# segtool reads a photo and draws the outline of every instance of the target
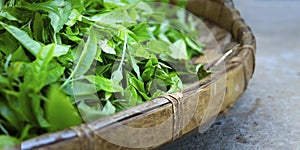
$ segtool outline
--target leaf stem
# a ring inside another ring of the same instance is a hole
[[[3,127],[1,123],[0,124],[0,128],[2,132],[9,136],[9,134],[7,130]]]
[[[12,58],[12,54],[9,54],[5,63],[4,66],[5,73],[8,75],[8,66],[11,59]]]
[[[127,42],[128,34],[126,31],[125,35],[124,39],[125,37],[124,42],[122,56],[120,64],[118,68],[118,70],[121,70],[122,69],[122,65],[124,61],[126,52],[127,47],[126,49],[127,45]]]
[[[75,72],[76,71],[72,71],[71,75],[67,78],[67,79],[60,87],[60,89],[64,88],[70,81],[71,83],[71,78],[74,76]]]

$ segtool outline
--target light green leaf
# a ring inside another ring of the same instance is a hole
[[[101,107],[99,105],[97,106],[92,107],[87,105],[86,103],[82,101],[77,107],[79,112],[80,112],[80,114],[85,122],[91,122],[96,120],[102,117],[104,117],[108,115],[108,114],[102,111],[101,112]]]
[[[106,39],[104,40],[99,40],[98,43],[100,47],[105,53],[112,54],[116,54],[116,51],[113,49],[115,48],[113,48],[108,45],[108,41]]]
[[[75,62],[75,67],[73,71],[74,75],[74,77],[78,77],[86,73],[90,68],[94,60],[97,53],[97,40],[93,32],[91,30],[91,32],[87,40],[87,41],[84,46],[82,50],[81,48],[83,47],[79,46],[76,53]]]
[[[80,117],[73,105],[71,103],[68,96],[64,95],[59,89],[58,87],[52,86],[49,91],[48,96],[48,100],[45,105],[46,111],[46,117],[48,120],[51,126],[54,130],[58,130],[63,129],[80,124],[82,122]]]
[[[29,66],[29,70],[27,72],[24,77],[24,85],[25,85],[27,89],[34,89],[35,92],[37,92],[40,90],[41,90],[45,83],[47,78],[48,69],[48,65],[52,59],[55,46],[54,44],[49,44],[51,45],[44,46],[37,56],[36,60]]]
[[[89,76],[85,76],[85,77],[88,81],[96,86],[97,91],[104,90],[102,91],[113,92],[119,92],[123,91],[122,87],[118,85],[119,84],[112,82],[114,81],[103,77],[90,75]]]
[[[135,87],[138,91],[142,93],[146,93],[144,86],[144,83],[136,78],[137,77],[131,76],[129,78],[129,82],[131,86]]]
[[[168,93],[173,93],[178,91],[182,89],[183,89],[183,84],[181,80],[178,76],[175,76],[171,78],[172,82],[173,82],[170,89],[169,88]]]
[[[57,14],[58,16],[59,14],[59,12],[58,8],[59,2],[57,1],[51,1],[39,3],[30,3],[23,1],[21,1],[21,6],[24,8],[28,9],[32,11],[38,11],[40,10],[49,12],[53,12]]]
[[[183,39],[181,39],[177,41],[171,45],[170,46],[169,48],[171,49],[171,54],[170,56],[175,59],[179,59],[188,60],[188,57],[186,49],[186,45]]]
[[[51,20],[51,24],[55,32],[57,33],[63,28],[64,24],[68,22],[68,19],[71,13],[71,4],[69,2],[65,1],[64,2],[58,5],[58,9],[59,11],[58,15],[56,12],[49,12],[49,16]]]
[[[128,56],[130,64],[133,69],[137,75],[138,79],[141,79],[140,70],[139,66],[138,66],[136,58],[131,54],[131,51],[127,51]]]
[[[82,16],[80,12],[79,13],[77,9],[72,9],[71,14],[70,14],[68,19],[69,19],[66,23],[66,25],[71,26],[72,26],[78,21],[82,21]]]
[[[189,46],[193,49],[198,51],[198,53],[203,53],[202,48],[203,47],[205,46],[201,45],[196,45],[190,38],[186,37],[185,40],[188,46]]]
[[[55,57],[59,57],[63,55],[67,54],[71,46],[69,45],[55,45],[55,48],[53,56]]]
[[[16,145],[20,143],[20,142],[17,138],[11,137],[13,136],[0,135],[0,149],[5,149],[3,150],[8,149],[12,149],[17,148],[14,146],[18,146]]]
[[[169,49],[169,44],[163,41],[159,40],[152,40],[148,42],[146,46],[148,51],[155,54],[160,54],[164,53],[169,54],[172,52],[170,50],[171,46]]]
[[[108,115],[111,115],[115,113],[116,112],[116,108],[112,105],[110,101],[106,101],[106,103],[102,111]]]
[[[73,86],[71,86],[71,92],[73,93],[67,93],[69,94],[78,96],[82,95],[86,95],[93,94],[97,92],[96,89],[97,88],[95,84],[81,82],[79,81],[75,81],[74,83],[73,81]]]
[[[123,11],[113,11],[103,14],[99,14],[95,15],[90,18],[88,18],[92,21],[94,21],[101,24],[108,24],[106,25],[114,24],[118,24],[131,23],[135,23],[135,19],[134,21],[128,14]]]
[[[140,101],[141,97],[142,96],[139,96],[136,90],[133,86],[129,85],[129,87],[128,85],[124,92],[125,96],[124,95],[124,99],[125,97],[128,102],[128,105],[132,107],[132,106],[136,106],[139,99]]]
[[[0,19],[5,18],[11,21],[19,21],[19,20],[7,12],[0,12]]]
[[[49,85],[48,84],[56,82],[64,73],[65,69],[65,67],[62,67],[59,63],[55,62],[53,62],[49,64],[48,69],[47,78],[45,82],[45,85]]]
[[[139,43],[132,42],[128,47],[132,53],[133,56],[138,57],[144,58],[146,59],[150,59],[148,58],[152,55],[144,48],[144,46]]]

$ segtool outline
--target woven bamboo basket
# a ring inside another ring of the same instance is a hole
[[[221,48],[222,54],[209,58],[207,68],[223,60],[226,67],[214,73],[208,78],[204,79],[179,93],[176,93],[161,97],[108,117],[90,123],[77,126],[54,133],[47,134],[25,141],[21,145],[21,149],[62,149],[66,150],[85,149],[124,149],[143,148],[150,149],[155,148],[179,138],[198,127],[204,131],[218,114],[233,105],[236,101],[246,89],[249,81],[253,74],[255,66],[255,60],[256,42],[253,34],[250,28],[241,17],[239,13],[234,7],[232,0],[189,0],[187,9],[191,12],[205,20],[209,28],[214,35]],[[211,48],[208,40],[205,52],[209,56],[214,50],[213,45]],[[220,88],[215,85],[222,85]],[[213,99],[211,98],[214,93]],[[200,59],[195,61],[201,61]]]

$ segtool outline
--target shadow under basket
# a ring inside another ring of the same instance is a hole
[[[206,67],[217,66],[219,62],[224,62],[224,67],[218,70],[208,77],[180,92],[161,97],[108,117],[102,118],[98,120],[87,124],[83,124],[67,129],[53,133],[45,134],[21,143],[21,149],[60,149],[67,150],[84,149],[88,150],[97,149],[152,149],[173,141],[197,128],[203,131],[208,128],[210,124],[218,114],[233,105],[245,90],[253,74],[255,66],[255,60],[256,42],[253,34],[250,28],[241,17],[239,13],[234,7],[232,0],[189,0],[187,9],[195,15],[204,19],[207,26],[216,39],[222,53],[215,55],[214,51],[219,50],[212,45],[210,45],[210,41],[205,42],[206,46],[205,53],[209,58]],[[201,59],[194,60],[201,62]],[[213,55],[213,57],[208,56]]]

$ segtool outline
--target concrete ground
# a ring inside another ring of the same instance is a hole
[[[258,149],[264,150],[269,149],[300,150],[300,1],[294,0],[235,0],[236,6],[240,11],[243,17],[252,28],[257,38],[257,65],[255,74],[247,90],[239,100],[237,104],[224,115],[219,117],[208,131],[203,134],[201,134],[196,131],[172,143],[161,148],[162,149],[209,149],[213,150]]]

